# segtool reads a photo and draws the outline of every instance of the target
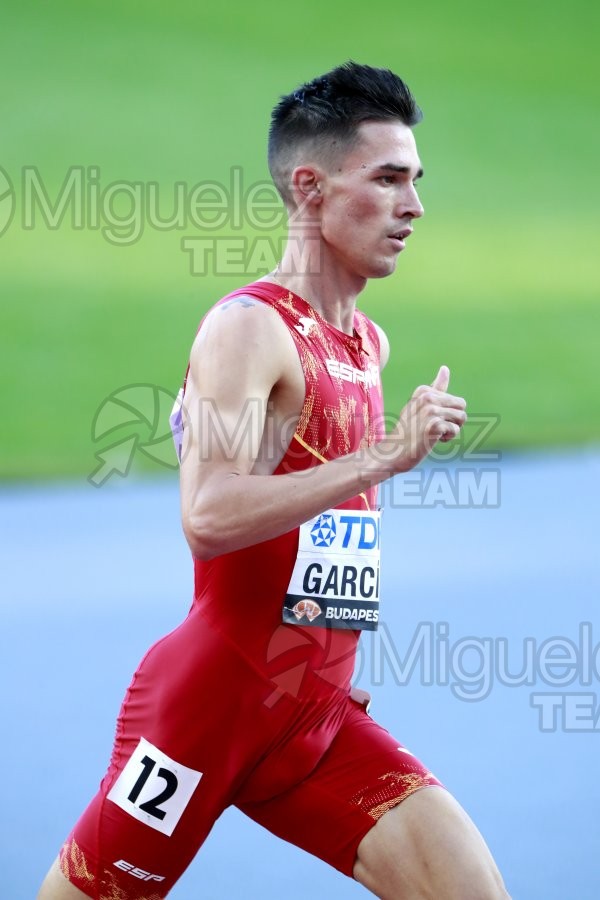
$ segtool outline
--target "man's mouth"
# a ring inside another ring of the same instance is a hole
[[[397,250],[403,250],[405,246],[405,241],[408,236],[412,233],[412,228],[404,228],[387,236],[392,241],[394,245]]]

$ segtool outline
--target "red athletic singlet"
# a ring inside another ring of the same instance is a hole
[[[61,848],[62,873],[88,896],[100,900],[162,900],[189,864],[224,809],[233,804],[275,834],[313,853],[351,877],[359,842],[380,816],[416,790],[440,782],[409,752],[368,716],[350,689],[359,631],[347,628],[285,624],[283,607],[305,526],[273,539],[205,562],[195,559],[194,603],[184,623],[152,646],[138,667],[121,707],[110,766],[98,792]],[[375,328],[361,312],[355,314],[353,336],[331,327],[305,300],[272,283],[257,282],[222,299],[249,294],[270,305],[283,318],[299,352],[307,390],[295,435],[274,476],[322,464],[376,442],[384,430],[379,375],[379,344]],[[330,515],[330,526],[319,528],[314,540],[316,560],[326,559],[335,524],[347,523],[344,538],[336,537],[360,561],[346,572],[349,594],[362,579],[365,598],[372,589],[369,564],[373,534],[365,530],[376,502],[375,488],[352,499]],[[351,538],[361,522],[359,539]]]
[[[347,691],[353,671],[359,631],[336,629],[301,635],[282,625],[282,600],[288,587],[298,545],[298,528],[276,538],[205,562],[195,558],[195,602],[201,605],[205,616],[240,648],[265,675],[289,690],[292,686],[286,650],[294,651],[298,664],[306,663],[302,676],[295,670],[295,694],[300,697],[329,697],[333,686]],[[254,295],[275,309],[288,327],[298,351],[306,383],[306,395],[294,439],[274,474],[303,470],[371,445],[383,437],[383,407],[379,365],[379,342],[375,327],[361,312],[355,312],[353,336],[332,327],[304,299],[273,283],[258,282],[224,297],[222,304],[237,296]],[[376,506],[377,487],[342,504],[339,508],[369,510]]]

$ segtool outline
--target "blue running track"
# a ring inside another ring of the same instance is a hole
[[[470,509],[451,506],[460,473],[450,464],[446,483],[431,482],[432,470],[425,467],[409,489],[386,491],[383,561],[383,625],[377,637],[367,636],[357,664],[357,679],[374,697],[372,714],[427,763],[470,813],[493,850],[514,900],[597,900],[600,895],[600,721],[599,512],[600,452],[592,450],[505,458],[499,474],[486,475]],[[146,646],[183,619],[191,600],[192,566],[179,523],[178,483],[176,478],[154,481],[127,479],[96,490],[88,484],[1,488],[1,541],[2,789],[0,897],[4,900],[31,900],[48,865],[105,771],[120,699]],[[301,851],[273,837],[233,809],[219,820],[203,849],[171,895],[176,900],[266,900],[369,896],[362,888]]]

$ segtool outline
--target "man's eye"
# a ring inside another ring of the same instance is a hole
[[[380,176],[378,180],[379,180],[383,183],[388,184],[393,184],[395,180],[393,175],[385,175],[381,176]]]

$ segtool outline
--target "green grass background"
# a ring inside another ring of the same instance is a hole
[[[369,285],[359,303],[391,335],[392,357],[385,376],[386,409],[397,411],[417,384],[431,379],[442,362],[452,367],[451,387],[468,398],[471,412],[501,417],[490,444],[504,449],[581,444],[600,438],[598,208],[600,192],[599,9],[586,0],[484,4],[475,1],[361,4],[308,0],[300,5],[262,0],[244,5],[201,4],[183,0],[110,3],[94,1],[34,4],[28,1],[3,11],[0,58],[3,91],[0,163],[17,187],[17,212],[0,241],[1,471],[3,479],[81,478],[96,467],[91,429],[96,410],[115,389],[134,383],[151,382],[175,393],[181,380],[198,320],[217,298],[261,273],[192,276],[181,237],[206,237],[189,222],[183,230],[159,231],[148,228],[132,246],[113,246],[99,230],[37,227],[26,231],[20,221],[20,170],[36,165],[52,198],[56,196],[70,166],[98,166],[102,187],[116,181],[158,181],[165,217],[170,212],[174,182],[229,181],[231,166],[242,166],[245,185],[268,180],[265,149],[270,110],[280,95],[347,58],[392,68],[408,81],[426,115],[416,134],[426,173],[420,191],[426,210],[393,277]],[[257,236],[247,224],[240,232],[224,227],[217,234]],[[165,470],[139,456],[134,466],[154,472]]]

